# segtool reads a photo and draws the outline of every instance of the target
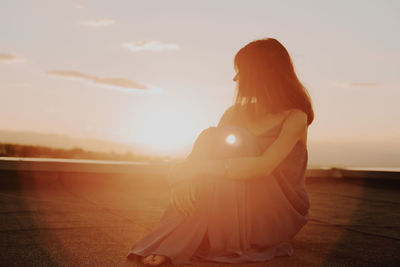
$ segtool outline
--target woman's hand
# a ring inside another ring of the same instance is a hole
[[[170,201],[175,208],[185,216],[193,215],[193,214],[195,210],[194,203],[196,199],[196,188],[194,183],[188,182],[184,181],[186,182],[181,182],[175,185],[171,190],[171,196]]]

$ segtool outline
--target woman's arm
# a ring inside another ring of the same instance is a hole
[[[205,160],[197,161],[194,168],[192,164],[193,172],[195,173],[220,177],[227,179],[239,180],[250,179],[256,177],[265,176],[271,173],[285,158],[290,152],[299,139],[302,137],[307,129],[307,114],[300,110],[295,109],[288,117],[282,127],[280,135],[277,138],[266,150],[261,156],[231,158],[223,160]]]

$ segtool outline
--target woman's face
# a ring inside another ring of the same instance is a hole
[[[236,64],[234,67],[236,74],[233,78],[233,81],[237,82],[239,78],[239,75],[238,70]]]
[[[238,73],[235,73],[237,74],[233,77],[233,81],[237,82],[238,80]]]

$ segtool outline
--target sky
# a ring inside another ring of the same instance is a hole
[[[308,143],[363,142],[367,147],[370,142],[388,142],[400,147],[399,101],[400,97],[400,33],[399,1],[207,1],[137,0],[89,1],[0,0],[0,129],[65,134],[81,138],[91,138],[146,145],[162,153],[172,153],[181,147],[191,144],[203,129],[217,124],[225,109],[232,104],[235,89],[233,59],[236,52],[247,43],[256,39],[270,37],[278,39],[287,49],[293,60],[296,72],[311,96],[316,117],[308,132]]]

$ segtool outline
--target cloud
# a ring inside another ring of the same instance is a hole
[[[93,19],[91,20],[87,20],[80,22],[81,25],[89,27],[101,27],[108,26],[114,24],[115,24],[116,21],[113,19]]]
[[[105,77],[103,78],[92,75],[90,75],[76,71],[68,70],[52,70],[45,73],[52,76],[56,76],[69,79],[75,79],[84,80],[89,82],[89,84],[98,85],[108,87],[114,89],[133,89],[146,90],[150,89],[149,87],[136,82],[131,80],[119,77]]]
[[[86,7],[82,4],[74,4],[73,7],[77,9],[82,9]]]
[[[339,82],[341,83],[337,82],[339,83],[334,83],[335,86],[345,88],[365,88],[376,87],[380,86],[380,84],[375,82]]]
[[[172,43],[166,44],[156,40],[152,40],[154,41],[146,41],[126,42],[122,43],[122,47],[129,49],[134,52],[147,51],[155,51],[159,52],[169,50],[177,50],[180,48],[178,44]]]
[[[12,54],[4,53],[0,53],[0,63],[18,63],[25,62],[26,60],[25,58],[17,56]]]

